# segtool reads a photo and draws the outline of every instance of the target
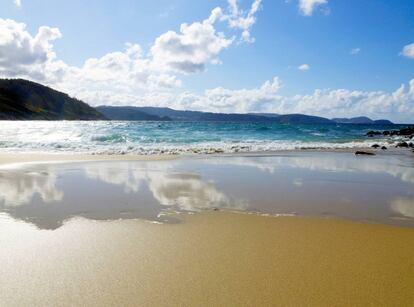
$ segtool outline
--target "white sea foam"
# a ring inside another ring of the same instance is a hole
[[[139,145],[116,145],[110,144],[106,145],[86,144],[65,144],[65,146],[56,143],[44,144],[17,142],[8,146],[0,148],[1,153],[2,152],[42,153],[40,152],[61,153],[59,152],[72,153],[103,154],[122,154],[156,155],[203,154],[234,153],[263,152],[267,152],[314,149],[318,150],[331,149],[348,149],[367,148],[374,144],[385,145],[389,145],[385,142],[348,142],[342,143],[320,142],[276,141],[263,141],[239,142],[236,144],[232,142],[209,142],[185,145],[175,144]]]

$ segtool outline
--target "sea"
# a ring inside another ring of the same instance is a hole
[[[262,153],[289,150],[365,148],[375,144],[387,146],[399,139],[392,140],[381,137],[367,137],[366,133],[371,130],[388,130],[397,129],[402,126],[396,125],[326,124],[302,124],[252,123],[206,122],[104,121],[0,121],[0,152],[45,153],[121,154],[160,155],[239,153],[245,153],[249,152]]]

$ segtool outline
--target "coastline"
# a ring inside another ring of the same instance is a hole
[[[30,153],[12,153],[0,152],[0,165],[22,163],[33,163],[64,162],[74,162],[87,161],[91,162],[102,161],[158,161],[178,159],[200,159],[215,157],[232,157],[255,156],[261,156],[268,157],[282,155],[288,155],[298,153],[333,153],[345,153],[354,154],[358,150],[371,152],[377,155],[383,156],[390,155],[401,155],[414,157],[410,149],[389,148],[386,150],[374,149],[370,147],[357,147],[355,148],[335,148],[329,149],[323,148],[295,149],[271,151],[256,151],[228,153],[215,153],[207,154],[203,153],[183,154],[152,154],[144,155],[131,153],[123,154],[106,154],[84,153],[76,153],[78,152],[68,153],[40,152]]]

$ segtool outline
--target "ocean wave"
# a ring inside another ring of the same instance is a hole
[[[373,138],[365,137],[366,131],[371,127],[355,127],[351,129],[343,125],[328,128],[317,125],[296,126],[231,123],[196,123],[180,122],[170,123],[138,122],[70,122],[64,121],[14,122],[2,122],[0,133],[0,152],[35,152],[105,154],[173,155],[188,154],[210,154],[231,153],[270,152],[287,150],[338,149],[367,148],[374,144],[384,145],[388,147],[390,143],[395,142],[399,139]]]
[[[123,155],[127,154],[150,155],[172,155],[195,154],[245,153],[256,152],[254,153],[299,150],[325,150],[370,148],[374,143],[383,146],[390,146],[387,142],[370,141],[333,143],[334,142],[310,142],[288,141],[263,141],[229,142],[207,142],[188,144],[168,144],[164,143],[156,144],[119,144],[112,142],[104,144],[95,143],[83,144],[58,144],[54,143],[46,144],[38,144],[16,143],[11,146],[1,147],[0,151],[5,152],[45,152],[58,153],[62,152],[69,153],[94,154],[107,154],[111,155],[118,154]]]

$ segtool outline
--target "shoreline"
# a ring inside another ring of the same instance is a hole
[[[80,162],[117,161],[156,161],[173,160],[179,156],[157,155],[105,155],[69,153],[46,153],[0,153],[0,166],[11,164],[38,163],[52,163],[59,162],[63,163],[68,162]]]
[[[178,159],[202,159],[214,157],[267,157],[296,154],[308,153],[312,154],[325,153],[325,154],[346,153],[354,154],[359,150],[371,152],[378,156],[395,155],[412,156],[414,159],[414,154],[410,149],[390,148],[386,150],[376,149],[369,147],[355,147],[357,148],[309,149],[279,150],[277,151],[246,152],[224,153],[216,153],[206,154],[202,153],[186,154],[163,154],[159,155],[155,154],[144,155],[128,153],[129,154],[113,154],[73,153],[36,152],[34,153],[12,153],[0,152],[0,165],[13,164],[28,163],[67,162],[78,162],[87,161],[91,162],[104,161],[162,161]]]

